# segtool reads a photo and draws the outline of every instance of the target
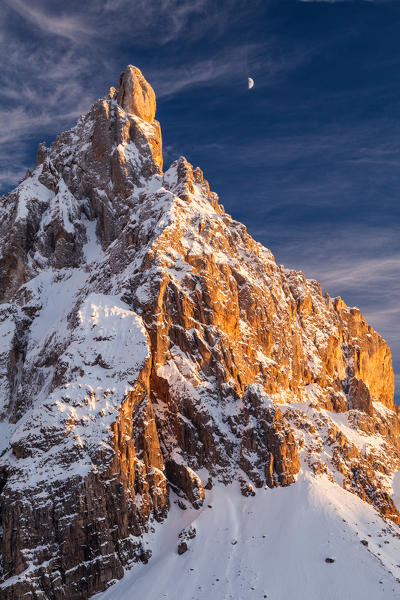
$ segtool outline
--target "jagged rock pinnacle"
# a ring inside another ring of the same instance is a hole
[[[128,112],[136,115],[148,122],[153,122],[156,110],[156,100],[154,91],[137,67],[128,65],[125,71],[121,73],[118,85],[118,89],[117,102],[122,108]]]

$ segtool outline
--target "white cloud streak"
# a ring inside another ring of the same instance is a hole
[[[372,3],[377,3],[382,2],[380,3],[391,0],[299,0],[300,2],[307,3],[329,3],[327,4],[341,3],[350,2],[355,3],[359,2]]]
[[[150,70],[149,75],[158,98],[165,98],[176,94],[182,91],[201,86],[213,86],[217,83],[224,84],[228,81],[234,79],[245,68],[244,55],[250,56],[260,50],[260,44],[249,44],[247,45],[234,48],[230,48],[205,59],[200,59],[188,65],[182,65],[178,64],[170,68],[156,69]]]
[[[52,36],[58,36],[77,43],[81,43],[85,36],[90,36],[94,34],[94,30],[80,18],[75,16],[63,15],[58,17],[52,15],[37,7],[32,6],[32,3],[21,0],[5,0],[5,2],[11,10],[15,11],[23,19],[29,22],[29,24],[42,30],[43,32]]]

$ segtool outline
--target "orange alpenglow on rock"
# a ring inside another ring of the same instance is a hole
[[[117,102],[125,111],[137,115],[142,119],[150,123],[154,120],[156,109],[156,97],[153,89],[143,76],[141,70],[134,66],[128,65],[126,69],[120,76],[118,86]]]

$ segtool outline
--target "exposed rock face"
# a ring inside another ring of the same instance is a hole
[[[398,522],[400,516],[390,494],[393,475],[400,466],[400,425],[393,399],[393,374],[389,346],[365,321],[359,311],[322,294],[319,283],[276,264],[272,253],[249,237],[244,226],[229,217],[199,170],[180,157],[162,174],[161,131],[155,118],[155,94],[138,69],[129,66],[109,96],[96,102],[71,131],[61,134],[49,149],[40,144],[35,171],[1,202],[0,247],[2,266],[0,277],[0,415],[4,441],[0,451],[0,499],[2,530],[2,598],[48,598],[52,600],[87,598],[122,576],[124,566],[151,556],[143,535],[155,519],[162,520],[168,512],[168,482],[184,503],[200,508],[213,478],[228,483],[237,478],[247,496],[262,486],[294,485],[300,468],[325,475],[374,505],[382,514]]]
[[[156,101],[155,94],[152,88],[145,79],[139,69],[129,64],[127,69],[121,74],[118,85],[117,102],[127,113],[131,113],[150,123],[154,120],[156,109]]]

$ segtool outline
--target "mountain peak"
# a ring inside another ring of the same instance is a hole
[[[334,506],[339,540],[344,527],[352,545],[382,566],[384,577],[399,577],[400,517],[400,424],[393,398],[394,381],[390,349],[356,309],[326,295],[316,281],[276,263],[271,252],[252,239],[244,226],[228,216],[201,172],[181,156],[163,173],[161,129],[155,115],[155,95],[138,68],[129,65],[107,97],[97,100],[71,130],[60,134],[49,148],[39,145],[36,168],[7,196],[0,198],[0,597],[5,600],[33,598],[84,600],[109,586],[137,561],[147,562],[155,545],[153,521],[162,521],[172,509],[172,524],[156,527],[168,537],[162,548],[178,564],[171,547],[171,528],[179,523],[176,542],[193,545],[193,529],[178,531],[198,519],[193,511],[207,505],[214,510],[196,513],[214,515],[218,525],[221,513],[232,515],[233,528],[224,546],[232,562],[231,547],[251,539],[236,515],[254,514],[255,523],[277,506],[290,527],[308,539],[308,531],[296,525],[308,515],[326,527],[313,546],[322,553],[326,539],[334,550],[325,508]],[[266,553],[271,526],[257,541]],[[286,498],[292,498],[301,511],[293,514]],[[361,532],[370,547],[354,543]],[[291,549],[295,573],[300,552]],[[390,549],[382,548],[384,534],[390,537]],[[226,498],[227,510],[217,508],[220,498]],[[279,564],[284,564],[289,554],[281,550]],[[284,492],[271,489],[289,486],[295,491]],[[207,541],[202,527],[198,539]]]
[[[154,120],[156,109],[156,99],[154,91],[143,75],[139,68],[132,65],[128,65],[125,70],[120,76],[118,85],[117,102],[126,112],[133,114],[150,123]]]

